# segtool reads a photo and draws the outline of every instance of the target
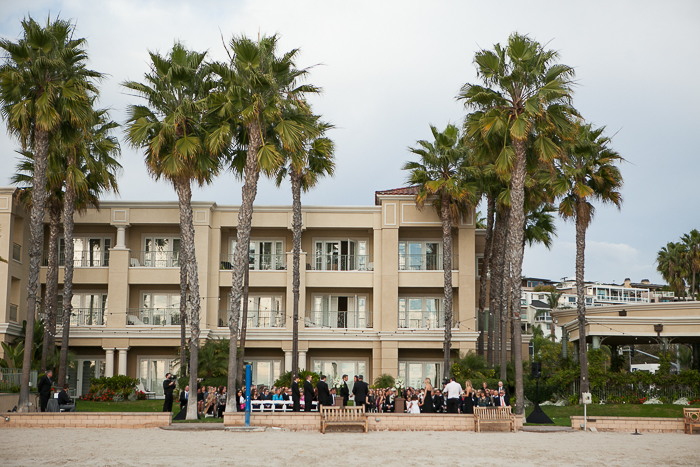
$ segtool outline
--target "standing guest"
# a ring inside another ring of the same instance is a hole
[[[363,381],[363,375],[358,375],[358,381],[354,384],[352,392],[355,397],[355,405],[358,406],[362,405],[366,405],[366,400],[368,393],[368,384]]]
[[[510,399],[508,395],[506,394],[505,389],[501,388],[500,391],[498,398],[499,406],[506,407],[510,406]]]
[[[498,406],[498,394],[496,390],[491,390],[491,394],[490,397],[492,405],[493,407]]]
[[[473,409],[474,405],[478,403],[475,393],[474,389],[470,380],[465,380],[465,395],[462,409],[462,413],[469,414],[474,414]]]
[[[502,389],[507,396],[509,394],[508,389],[509,388],[505,387],[503,382],[501,381],[498,382],[498,386],[496,389],[497,394],[500,394],[500,392]]]
[[[340,395],[343,399],[343,406],[347,406],[348,401],[349,397],[349,389],[347,383],[348,379],[348,375],[346,374],[342,376],[342,383],[340,389]]]
[[[37,386],[40,396],[40,411],[45,412],[51,395],[52,383],[51,379],[53,375],[53,371],[48,370],[44,376],[42,377]],[[165,412],[165,404],[163,410]],[[172,396],[172,390],[171,392],[171,398]],[[165,388],[165,382],[164,385]],[[172,405],[172,399],[171,402]]]
[[[439,389],[435,389],[435,394],[433,398],[433,402],[434,412],[439,413],[443,413],[444,411],[444,399],[442,393]]]
[[[165,398],[162,412],[172,412],[173,396],[173,392],[175,388],[175,381],[171,377],[171,373],[167,373],[163,382],[163,389]]]
[[[204,395],[204,388],[200,387],[198,387],[197,394],[197,410],[198,414],[199,414],[203,413],[204,409],[205,396]]]
[[[306,379],[304,383],[304,394],[305,408],[305,412],[310,412],[312,408],[312,403],[314,395],[314,389],[312,383],[311,384],[312,375],[309,374]]]
[[[422,404],[422,408],[424,413],[432,413],[434,408],[433,403],[433,389],[430,378],[427,378],[424,380],[425,392]]]
[[[217,397],[217,410],[216,410],[218,418],[222,418],[226,408],[227,396],[227,388],[222,385],[219,389]]]
[[[321,374],[320,380],[317,384],[319,410],[320,412],[320,406],[323,405],[327,406],[332,405],[332,400],[330,392],[328,386],[326,382],[326,375]]]
[[[300,412],[300,400],[301,396],[299,386],[299,379],[298,375],[294,377],[291,387],[291,395],[293,403],[293,412]]]
[[[460,384],[456,382],[454,377],[450,377],[450,382],[445,386],[444,391],[446,395],[447,403],[447,413],[455,414],[458,413],[459,399],[462,392],[462,388]]]
[[[372,412],[376,410],[376,400],[375,391],[372,389],[370,389],[369,392],[367,399],[367,411]]]
[[[179,397],[180,409],[181,411],[186,409],[189,395],[189,385],[187,385],[184,390],[180,393]]]
[[[59,410],[66,410],[70,412],[75,412],[75,405],[73,399],[69,396],[67,392],[70,386],[68,383],[64,383],[62,391],[58,394],[58,400]]]
[[[489,394],[488,390],[488,386],[486,381],[482,382],[482,389],[484,393],[488,395]]]
[[[242,390],[238,390],[236,395],[238,402],[237,407],[238,411],[245,411],[246,398],[243,394]]]

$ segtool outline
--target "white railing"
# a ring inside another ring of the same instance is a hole
[[[310,328],[373,328],[373,315],[371,311],[305,311],[305,327]]]
[[[251,412],[293,412],[293,401],[252,400],[251,401]],[[312,411],[317,410],[318,401],[312,401]],[[305,402],[301,400],[301,410],[304,411]]]
[[[284,311],[256,311],[248,310],[247,327],[250,328],[285,328],[286,314]],[[218,327],[229,327],[229,310],[218,311]],[[239,318],[240,320],[239,327],[242,321],[242,309]]]
[[[179,258],[180,251],[131,251],[130,267],[166,268],[180,267]]]
[[[444,311],[413,310],[409,311],[398,311],[399,319],[398,327],[401,329],[444,329],[445,321]],[[452,322],[452,327],[454,328],[458,326],[458,317],[457,313],[453,311]]]

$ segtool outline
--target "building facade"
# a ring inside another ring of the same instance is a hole
[[[433,208],[418,209],[409,189],[377,192],[375,206],[303,207],[300,303],[299,366],[333,376],[361,374],[373,379],[384,373],[405,377],[408,384],[418,386],[425,376],[435,380],[442,375],[444,325],[441,223]],[[180,336],[179,309],[179,210],[176,202],[116,202],[102,202],[99,210],[91,209],[75,218],[75,238],[73,315],[71,319],[70,350],[76,354],[77,366],[69,371],[69,382],[79,395],[88,391],[90,377],[123,374],[140,379],[146,389],[159,393],[165,373],[175,369]],[[251,231],[246,360],[252,364],[255,384],[270,384],[282,373],[292,368],[292,211],[290,206],[255,206]],[[193,202],[195,241],[199,273],[201,340],[229,338],[228,320],[238,208],[209,202]],[[0,340],[10,342],[19,335],[26,314],[29,232],[29,216],[15,201],[15,188],[4,188],[0,190],[0,255],[5,259],[0,266]],[[453,227],[453,268],[454,306],[452,357],[475,348],[478,334],[475,326],[477,240],[472,214]],[[45,300],[46,264],[43,260],[40,275],[42,304]],[[63,240],[60,244],[59,294],[63,277]],[[44,245],[48,245],[48,228],[46,224]]]

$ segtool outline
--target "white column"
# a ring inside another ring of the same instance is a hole
[[[291,371],[292,369],[292,364],[293,358],[292,351],[285,351],[284,370],[284,372]]]
[[[126,375],[127,373],[127,354],[128,348],[124,348],[122,349],[117,349],[119,352],[118,375]]]
[[[598,336],[592,336],[592,348],[595,349],[599,349],[600,347],[600,337]]]
[[[110,377],[114,376],[114,349],[105,349],[105,377]]]
[[[124,249],[126,248],[125,243],[125,231],[126,227],[124,226],[117,226],[117,230],[116,245],[113,247],[116,249]]]
[[[307,352],[305,351],[299,351],[298,359],[299,357],[298,364],[299,370],[301,370],[306,369],[307,365],[307,355],[306,357]]]

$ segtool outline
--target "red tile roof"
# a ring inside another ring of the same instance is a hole
[[[375,191],[375,204],[378,205],[380,204],[378,198],[378,196],[382,195],[386,196],[387,195],[391,196],[392,195],[415,195],[418,193],[419,187],[418,185],[413,185],[415,186],[404,187],[386,190],[380,191]]]

